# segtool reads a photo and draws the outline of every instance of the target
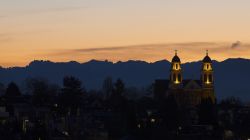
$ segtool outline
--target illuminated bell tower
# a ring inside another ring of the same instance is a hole
[[[207,50],[206,55],[203,60],[202,69],[201,79],[203,88],[213,88],[213,81],[214,83],[213,74],[212,62],[211,58],[208,55],[208,51]]]
[[[207,50],[206,55],[203,60],[202,67],[201,77],[203,92],[202,97],[203,99],[207,99],[209,98],[211,99],[213,103],[215,103],[215,99],[214,86],[214,79],[213,72],[212,61],[210,57],[208,56],[208,52]]]
[[[175,55],[172,59],[172,62],[170,72],[170,84],[172,88],[177,88],[181,86],[182,80],[182,76],[181,63],[180,59],[177,55],[177,50],[175,50]]]

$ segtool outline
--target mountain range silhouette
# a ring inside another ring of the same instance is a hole
[[[22,85],[26,78],[43,78],[47,79],[51,83],[62,85],[62,81],[63,77],[69,75],[74,76],[80,79],[87,90],[94,89],[101,89],[103,81],[107,76],[111,77],[115,80],[120,77],[125,83],[127,87],[137,87],[139,88],[148,86],[152,84],[155,79],[168,79],[169,77],[170,67],[171,63],[169,61],[165,60],[158,61],[153,63],[149,63],[144,61],[138,61],[130,60],[126,62],[119,62],[115,63],[107,61],[102,61],[92,60],[88,62],[84,63],[79,63],[74,61],[68,62],[62,62],[39,61],[35,60],[25,67],[1,68],[0,66],[0,82],[6,85],[12,81],[16,82],[18,85]],[[231,58],[221,62],[213,61],[214,74],[215,84],[215,92],[218,99],[220,99],[232,96],[238,97],[245,101],[250,99],[250,60],[246,59],[238,58]],[[183,74],[184,79],[200,79],[201,61],[186,63],[182,64]]]

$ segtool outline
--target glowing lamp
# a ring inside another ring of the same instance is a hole
[[[141,125],[139,124],[136,126],[139,128],[141,128]]]
[[[175,84],[179,84],[180,82],[179,81],[175,81]]]
[[[151,120],[152,124],[153,123],[156,121],[153,117]]]

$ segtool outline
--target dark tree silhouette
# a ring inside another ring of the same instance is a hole
[[[215,106],[210,98],[206,99],[203,99],[198,107],[199,120],[200,124],[206,124],[213,125],[217,123],[216,111],[216,107]]]
[[[124,94],[125,88],[124,82],[120,79],[117,79],[116,83],[114,85],[114,94],[118,94],[122,95],[123,92]]]
[[[109,97],[111,94],[113,90],[113,82],[111,77],[107,77],[103,82],[102,88],[103,88],[104,95],[105,99],[109,98]]]
[[[13,82],[11,82],[8,86],[6,90],[5,96],[8,97],[14,97],[22,95],[21,94],[21,93],[18,86]]]
[[[6,89],[5,88],[4,84],[0,83],[0,95],[4,95]]]
[[[221,107],[226,109],[235,107],[239,107],[243,105],[242,101],[238,98],[234,97],[229,97],[225,99],[220,102],[220,105]]]
[[[80,80],[72,76],[66,76],[65,78],[64,76],[63,83],[63,89],[66,93],[68,91],[72,92],[76,94],[82,94],[83,87],[82,89],[81,84],[82,84]]]
[[[113,108],[112,109],[117,111],[121,111],[125,108],[127,100],[126,99],[123,95],[122,93],[124,93],[125,87],[125,86],[122,80],[120,79],[118,79],[114,85],[114,87],[111,95],[108,101],[109,107],[109,108]]]
[[[82,84],[80,80],[72,76],[66,76],[68,77],[64,77],[63,81],[63,85],[62,92],[60,96],[60,104],[61,104],[63,108],[68,109],[67,112],[70,113],[76,113],[76,109],[80,106],[82,102],[81,102],[83,98],[83,94],[87,92],[85,90],[82,86]]]
[[[6,105],[6,111],[10,113],[10,115],[13,115],[14,114],[14,110],[12,104],[13,103],[15,102],[16,97],[20,97],[21,95],[21,93],[18,86],[13,82],[11,82],[8,86],[6,90],[6,92],[4,96]]]
[[[178,127],[179,119],[179,114],[178,109],[179,111],[178,105],[174,96],[173,95],[169,95],[166,99],[162,100],[160,106],[160,113],[163,119],[163,123],[164,127],[168,128],[169,129],[174,129],[174,130]]]
[[[111,140],[112,139],[117,139],[126,134],[133,132],[133,131],[136,127],[136,118],[135,107],[135,103],[131,102],[124,96],[125,90],[125,86],[122,80],[120,79],[119,79],[114,83],[114,87],[111,95],[109,99],[108,100],[108,104],[110,109],[114,116],[114,119],[110,120],[111,121],[108,126],[109,131]],[[116,128],[111,126],[115,124]]]
[[[49,85],[48,81],[44,79],[42,79],[36,78],[38,79],[33,78],[31,79],[27,79],[26,82],[27,89],[29,93],[33,95],[32,98],[32,103],[37,106],[46,105],[48,105],[52,103],[53,97],[57,94],[57,90],[51,85]]]

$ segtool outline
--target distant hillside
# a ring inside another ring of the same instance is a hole
[[[62,78],[66,75],[72,75],[77,77],[82,80],[83,83],[87,89],[93,89],[100,88],[104,79],[108,76],[110,76],[114,79],[118,78],[122,78],[125,82],[126,86],[130,86],[141,87],[147,86],[153,83],[155,79],[167,79],[169,75],[170,62],[164,60],[152,63],[148,63],[143,61],[132,61],[112,63],[113,62],[91,60],[91,61],[82,64],[77,62],[57,63],[46,61],[35,61],[31,62],[28,66],[24,67],[6,68],[0,68],[0,82],[6,84],[11,81],[15,81],[21,86],[23,81],[27,78],[34,77],[42,77],[48,79],[51,83],[62,84]],[[250,100],[250,60],[244,59],[228,59],[222,62],[218,62],[214,61],[213,63],[215,74],[215,85],[216,93],[219,98],[223,98],[229,96],[234,96],[239,97],[245,100]],[[184,78],[193,79],[199,79],[200,77],[201,61],[188,63],[183,64],[183,68]]]

